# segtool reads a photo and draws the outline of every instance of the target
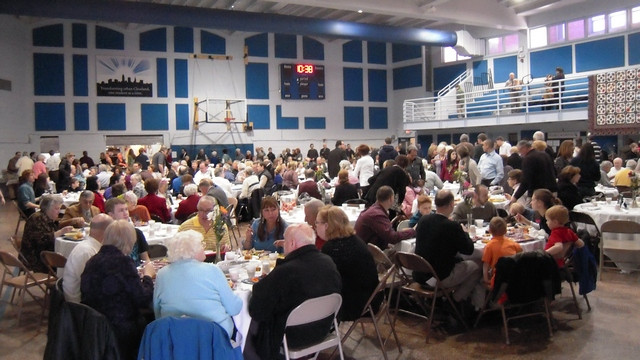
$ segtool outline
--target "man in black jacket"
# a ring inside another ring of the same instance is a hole
[[[313,230],[307,223],[290,225],[285,231],[283,244],[286,255],[284,259],[278,260],[277,265],[269,275],[254,285],[249,305],[249,312],[252,318],[252,323],[248,341],[244,354],[246,359],[277,359],[284,334],[286,319],[292,310],[306,300],[334,293],[341,293],[342,283],[341,277],[332,258],[319,252],[315,246],[315,235]],[[287,339],[290,347],[307,346],[322,339],[328,334],[333,318],[328,318],[313,323],[292,328],[287,333]],[[252,354],[255,345],[256,354]]]
[[[347,155],[345,149],[345,143],[341,140],[337,140],[335,148],[329,153],[327,161],[329,175],[331,179],[336,177],[340,169],[339,165],[340,161],[347,159]]]
[[[518,144],[518,150],[523,159],[522,164],[522,181],[518,189],[513,195],[511,199],[511,204],[527,192],[527,196],[531,197],[536,189],[543,188],[554,192],[558,191],[557,183],[555,177],[555,169],[552,161],[548,154],[544,152],[538,151],[532,148],[531,142],[527,140],[521,140]]]
[[[383,145],[380,149],[378,153],[378,163],[380,168],[382,169],[383,165],[386,160],[396,160],[394,159],[398,156],[398,152],[395,149],[391,144],[392,140],[390,137],[386,137],[388,138],[385,138],[385,145]]]

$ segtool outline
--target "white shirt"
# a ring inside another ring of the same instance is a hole
[[[369,186],[368,179],[374,175],[374,161],[372,157],[367,155],[360,158],[356,163],[354,171],[354,175],[359,178],[359,182],[361,187]]]
[[[222,189],[223,189],[226,194],[229,198],[233,197],[232,185],[230,181],[222,177],[216,176],[212,179],[212,180],[214,184],[218,186]]]
[[[46,166],[47,170],[51,171],[55,171],[59,170],[59,166],[61,161],[60,155],[59,153],[55,153],[55,154],[48,158],[46,162]]]
[[[619,169],[614,168],[616,167],[612,167],[608,173],[607,176],[610,178],[608,179],[613,179],[618,172],[624,168],[622,167]]]
[[[510,150],[512,146],[509,142],[505,141],[503,141],[503,143],[499,148],[499,155],[504,155],[509,156],[510,154]]]
[[[23,156],[16,161],[16,166],[18,169],[18,175],[21,176],[24,171],[27,170],[32,170],[34,165],[34,163],[32,159],[28,156]]]
[[[246,198],[250,197],[252,191],[258,188],[259,188],[259,184],[260,182],[257,176],[253,174],[250,176],[246,177],[244,181],[243,181],[241,193],[239,197],[240,198]]]
[[[195,184],[199,184],[201,180],[206,178],[208,179],[212,179],[211,173],[209,169],[206,169],[208,170],[204,173],[203,173],[200,171],[199,171],[194,175],[193,179]]]
[[[80,290],[81,276],[89,259],[99,251],[102,244],[93,238],[89,237],[73,248],[67,259],[63,275],[63,290],[66,301],[78,303],[81,301],[81,292]]]

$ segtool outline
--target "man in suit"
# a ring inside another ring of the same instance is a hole
[[[328,166],[328,170],[330,178],[332,179],[336,177],[340,169],[339,165],[340,161],[347,159],[347,155],[345,149],[345,144],[341,139],[336,142],[336,147],[329,153],[327,161]]]
[[[93,217],[101,213],[100,212],[99,208],[93,205],[95,195],[92,191],[86,190],[80,194],[79,203],[70,206],[66,209],[63,217],[60,223],[60,228],[71,225],[72,226],[80,228],[85,226],[85,224],[91,223]]]
[[[460,302],[466,299],[473,293],[473,304],[478,308],[482,306],[484,296],[480,279],[482,275],[480,266],[474,260],[462,260],[457,254],[471,255],[474,250],[474,245],[468,234],[464,231],[461,225],[449,219],[454,207],[454,196],[449,190],[440,190],[435,197],[436,213],[424,216],[420,219],[416,227],[416,246],[415,253],[429,262],[441,281],[443,286],[449,288],[455,288],[453,297],[456,302]],[[426,283],[431,276],[414,271],[413,276],[415,280],[421,283]]]

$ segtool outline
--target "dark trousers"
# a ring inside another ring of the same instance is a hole
[[[493,178],[491,179],[483,179],[481,180],[481,184],[486,186],[489,187],[491,183],[494,179]]]

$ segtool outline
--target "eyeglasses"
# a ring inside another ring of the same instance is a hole
[[[198,209],[197,211],[200,213],[208,213],[213,211],[213,208],[208,210]]]

